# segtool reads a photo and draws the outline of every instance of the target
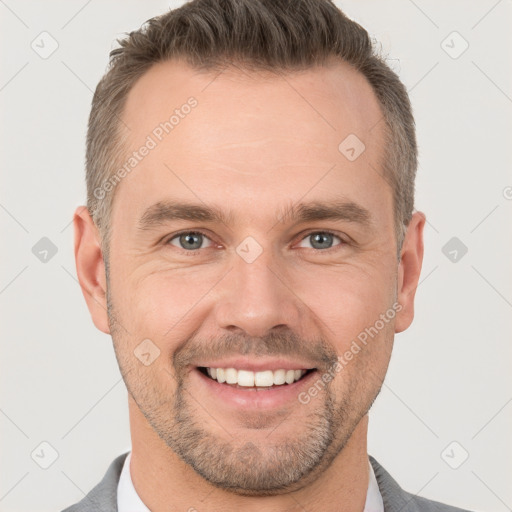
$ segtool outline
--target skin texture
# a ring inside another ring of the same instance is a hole
[[[109,276],[107,280],[98,231],[85,208],[77,208],[74,219],[77,274],[95,326],[112,337],[119,365],[128,389],[132,446],[131,474],[137,492],[150,510],[247,511],[336,510],[363,511],[368,483],[367,433],[368,411],[382,385],[393,346],[394,334],[407,329],[413,320],[413,302],[422,264],[424,215],[416,211],[408,227],[399,262],[396,257],[392,191],[379,175],[384,141],[382,114],[374,94],[364,77],[340,61],[298,73],[275,75],[228,69],[219,74],[200,73],[181,61],[169,61],[152,67],[131,89],[123,115],[129,152],[139,148],[155,128],[193,95],[199,104],[116,187],[112,215]],[[243,354],[254,359],[278,357],[303,361],[322,375],[349,349],[352,341],[388,311],[398,311],[307,404],[294,398],[278,409],[234,407],[207,390],[194,365],[202,361]],[[181,220],[162,222],[145,231],[137,227],[145,209],[160,201],[182,201],[217,207],[232,216],[227,223]],[[336,200],[351,201],[368,211],[368,224],[347,220],[315,220],[299,223],[281,215],[297,202],[325,203]],[[356,134],[367,149],[351,162],[337,148],[349,134]],[[147,338],[161,353],[147,367],[133,354],[138,345]],[[263,251],[249,264],[236,249],[250,235]],[[195,250],[185,249],[176,233],[203,231]],[[325,233],[327,250],[310,235]]]

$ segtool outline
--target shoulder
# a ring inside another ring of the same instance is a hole
[[[459,508],[439,502],[430,500],[404,491],[390,475],[371,455],[369,458],[375,473],[375,474],[383,500],[385,512],[472,512],[465,509]]]
[[[129,452],[126,452],[113,460],[101,481],[79,502],[66,508],[61,512],[117,512],[117,487],[124,462]]]

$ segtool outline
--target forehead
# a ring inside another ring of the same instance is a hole
[[[239,209],[249,216],[260,218],[262,210],[279,209],[307,195],[312,200],[342,195],[373,207],[390,208],[391,191],[380,175],[384,145],[382,111],[370,86],[364,77],[347,64],[339,62],[294,73],[256,73],[233,68],[218,72],[199,72],[180,60],[156,64],[138,80],[129,93],[123,114],[126,138],[127,159],[145,145],[152,146],[117,187],[115,205],[130,204],[130,210],[139,213],[150,204],[165,199],[166,195],[210,203],[221,207],[229,201],[230,210]]]

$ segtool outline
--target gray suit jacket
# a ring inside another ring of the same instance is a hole
[[[385,512],[468,512],[468,511],[413,495],[401,489],[397,483],[371,455],[370,460],[373,467],[383,500]],[[118,512],[117,505],[117,487],[124,461],[129,452],[117,457],[111,464],[101,482],[94,487],[81,501],[67,508],[61,512]]]

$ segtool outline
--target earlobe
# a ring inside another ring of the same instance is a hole
[[[110,334],[108,319],[106,297],[106,279],[104,261],[101,246],[101,242],[98,230],[85,206],[80,206],[75,211],[73,220],[74,228],[74,247],[77,276],[85,299],[93,321],[96,327],[106,334]]]
[[[398,288],[397,301],[401,305],[401,309],[396,316],[395,327],[395,332],[398,333],[407,329],[412,323],[414,316],[414,299],[420,276],[422,265],[424,249],[423,240],[423,231],[426,218],[422,212],[415,212],[412,217],[407,229],[401,252],[401,258],[398,269],[397,288]]]

